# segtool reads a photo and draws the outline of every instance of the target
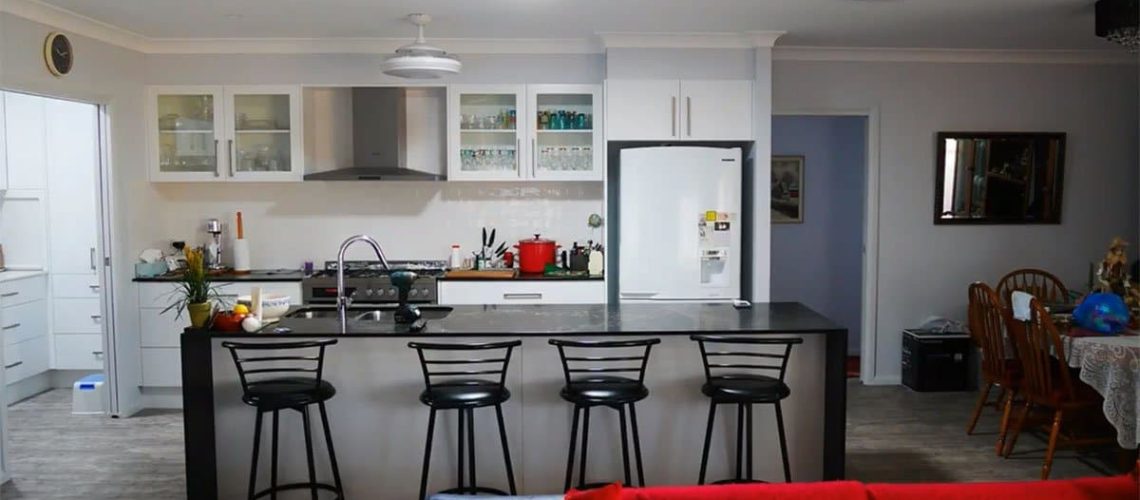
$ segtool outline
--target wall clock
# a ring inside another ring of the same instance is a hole
[[[74,51],[70,41],[65,34],[55,32],[51,32],[46,38],[44,46],[44,54],[45,62],[49,70],[54,76],[59,77],[67,75],[72,70],[74,59]]]

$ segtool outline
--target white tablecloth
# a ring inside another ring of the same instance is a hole
[[[1128,449],[1138,448],[1140,441],[1137,430],[1140,425],[1140,336],[1086,337],[1071,337],[1065,336],[1065,346],[1069,366],[1080,369],[1080,379],[1089,385],[1104,397],[1103,412],[1109,422],[1116,428],[1119,446]]]

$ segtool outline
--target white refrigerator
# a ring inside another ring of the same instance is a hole
[[[672,146],[623,149],[620,153],[618,216],[618,299],[623,302],[677,301],[696,302],[728,302],[740,298],[742,225],[741,220],[742,186],[742,150],[738,148]]]

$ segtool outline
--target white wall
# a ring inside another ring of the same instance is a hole
[[[1137,71],[1131,66],[889,63],[776,61],[773,68],[774,111],[878,109],[880,148],[878,295],[874,312],[878,319],[875,376],[878,382],[896,382],[899,377],[900,329],[916,325],[931,313],[961,320],[965,316],[967,284],[976,279],[994,283],[1007,271],[1021,266],[1049,269],[1074,288],[1084,288],[1089,261],[1099,258],[1110,238],[1116,235],[1137,242]],[[932,221],[936,131],[1056,131],[1068,133],[1062,225],[1024,226],[933,226]]]
[[[110,244],[116,279],[114,293],[120,298],[114,313],[115,322],[123,345],[137,344],[137,314],[134,307],[132,279],[136,243],[132,240],[136,231],[147,232],[156,221],[149,217],[145,205],[132,194],[149,189],[143,166],[144,151],[143,104],[143,69],[144,59],[142,54],[76,35],[70,36],[77,55],[73,71],[65,78],[56,78],[48,73],[42,58],[42,47],[46,36],[53,28],[5,13],[0,13],[0,88],[107,105],[111,131],[112,207],[116,224],[123,229]],[[120,363],[114,373],[118,380],[121,394],[138,386],[140,376],[137,359]],[[138,349],[128,349],[119,351],[137,356]],[[122,408],[128,413],[134,409]]]
[[[309,182],[297,184],[263,184],[243,186],[195,184],[151,185],[139,196],[151,207],[150,216],[160,223],[135,236],[136,251],[148,246],[167,249],[171,240],[203,241],[202,222],[209,217],[232,218],[232,212],[241,209],[247,222],[254,267],[298,267],[303,260],[323,261],[334,258],[339,242],[352,234],[365,233],[376,236],[392,259],[446,258],[452,242],[472,250],[479,245],[479,229],[484,226],[498,227],[498,240],[513,241],[540,233],[568,246],[574,241],[600,240],[602,232],[592,235],[585,224],[590,213],[604,214],[601,183],[559,183]],[[378,69],[382,57],[363,54],[305,55],[150,55],[146,57],[147,84],[295,84],[330,85],[408,84],[406,80],[385,77]],[[590,55],[464,55],[465,71],[456,78],[429,83],[602,83],[604,56]]]

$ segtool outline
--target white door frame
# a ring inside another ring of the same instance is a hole
[[[864,221],[863,274],[861,356],[860,378],[862,383],[870,385],[897,383],[878,380],[876,362],[878,294],[880,177],[880,144],[879,111],[877,107],[872,108],[840,109],[774,109],[772,116],[861,116],[867,118],[866,189]]]

